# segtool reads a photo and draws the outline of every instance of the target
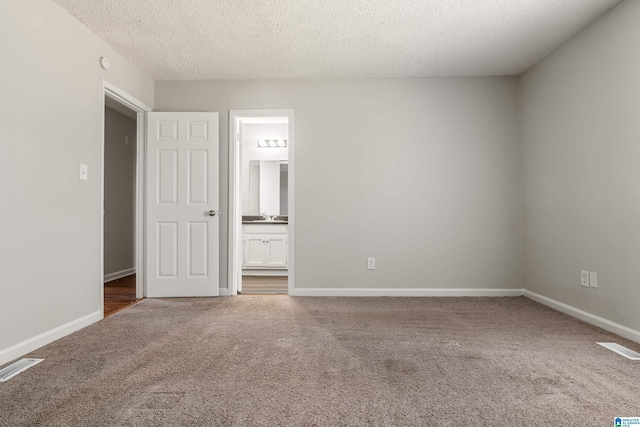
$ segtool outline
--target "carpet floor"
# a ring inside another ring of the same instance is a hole
[[[638,352],[640,346],[543,306],[524,297],[506,298],[305,298],[247,296],[207,299],[148,299],[28,355],[47,360],[0,385],[0,426],[469,426],[611,426],[615,416],[640,416],[640,362],[632,362],[594,343],[598,341],[616,341]]]

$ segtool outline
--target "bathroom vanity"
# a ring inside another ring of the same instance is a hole
[[[279,219],[269,221],[261,220],[243,220],[243,274],[258,275],[287,275],[287,229],[288,225],[285,219]]]

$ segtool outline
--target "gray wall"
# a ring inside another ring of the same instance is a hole
[[[99,164],[102,133],[101,79],[106,79],[152,107],[154,86],[152,79],[124,59],[76,20],[49,0],[1,0],[0,5],[0,57],[2,61],[2,77],[0,81],[0,191],[3,209],[0,224],[0,286],[4,303],[0,312],[0,351],[55,328],[100,310],[101,277],[99,270],[100,257],[99,236],[101,214],[100,209]],[[98,59],[104,55],[111,59],[111,71],[100,70]],[[79,181],[79,163],[88,164],[88,181]]]
[[[136,121],[110,108],[105,108],[105,145],[104,168],[104,275],[130,269],[135,267],[135,209],[136,135]],[[124,140],[128,137],[128,145]]]
[[[640,284],[640,59],[638,48],[640,37],[640,2],[628,0],[616,7],[527,72],[521,80],[522,116],[522,136],[524,147],[525,208],[526,226],[525,273],[527,289],[640,331]],[[599,289],[592,289],[580,287],[580,269],[598,272]]]
[[[295,110],[295,154],[296,286],[302,288],[521,288],[523,283],[522,194],[517,82],[516,78],[445,78],[433,79],[231,81],[156,82],[156,110],[214,111],[220,113],[220,187],[222,220],[220,224],[221,286],[227,287],[228,155],[228,110],[233,109],[266,109],[291,108]],[[366,271],[366,257],[377,257],[377,270]]]

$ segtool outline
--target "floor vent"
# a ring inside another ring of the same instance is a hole
[[[26,358],[18,361],[0,370],[0,382],[4,382],[35,365],[43,361],[45,359],[32,359]]]
[[[640,353],[636,352],[616,343],[597,342],[597,344],[602,346],[623,356],[631,360],[640,361]]]

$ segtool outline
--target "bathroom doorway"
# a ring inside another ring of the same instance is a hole
[[[230,170],[229,291],[229,295],[293,295],[294,286],[293,277],[294,266],[293,163],[293,110],[261,110],[241,111],[237,110],[230,113]]]

